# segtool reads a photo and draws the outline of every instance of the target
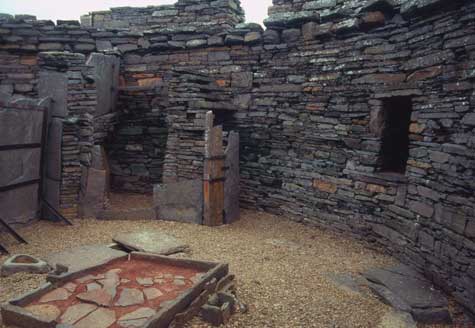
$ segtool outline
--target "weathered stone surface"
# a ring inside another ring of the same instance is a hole
[[[72,272],[96,265],[103,262],[121,257],[127,254],[127,253],[109,248],[101,245],[88,245],[86,246],[82,246],[57,253],[49,255],[46,260],[53,268],[55,264],[60,264],[68,267],[70,272]]]
[[[437,290],[422,276],[412,269],[406,266],[401,265],[397,267],[386,269],[374,269],[365,273],[364,276],[371,282],[369,287],[387,302],[401,311],[410,312],[416,321],[427,323],[451,323],[451,318],[448,309],[448,302],[446,296]]]
[[[44,304],[40,305],[31,305],[26,307],[25,309],[29,312],[31,312],[34,316],[39,318],[45,321],[52,321],[57,319],[61,314],[61,312],[59,308],[53,305],[47,304]]]
[[[142,291],[138,289],[129,288],[125,288],[120,292],[120,296],[118,300],[115,305],[118,306],[127,306],[143,304],[144,302],[144,296]]]
[[[49,124],[47,140],[46,149],[46,176],[50,179],[52,179],[56,181],[60,181],[62,177],[62,148],[63,126],[63,121],[57,118],[53,118]]]
[[[240,142],[239,141],[239,134],[235,132],[231,132],[228,138],[228,145],[225,151],[225,166],[227,169],[225,173],[224,198],[225,218],[224,216],[225,223],[231,223],[239,219],[240,215],[240,204],[239,200],[240,192],[240,180],[239,157]]]
[[[0,108],[0,146],[19,144],[29,144],[38,143],[41,141],[43,121],[43,113],[38,111],[32,111],[18,110],[6,108]]]
[[[191,223],[201,223],[202,221],[203,188],[201,179],[199,180],[194,180],[158,185],[154,186],[154,205],[157,210],[157,216],[159,219],[168,220]]]
[[[75,324],[73,328],[107,328],[111,326],[116,320],[115,312],[114,311],[102,308],[99,308],[91,313],[87,316]]]
[[[2,175],[0,175],[0,186],[6,186],[39,179],[40,175],[39,169],[40,171],[41,152],[39,148],[33,149],[20,149],[0,152],[0,166],[2,169]]]
[[[97,94],[97,101],[96,110],[93,116],[101,116],[110,112],[114,112],[116,110],[116,106],[118,91],[119,80],[120,60],[115,56],[105,55],[96,53],[92,53],[85,65],[93,66],[93,74],[96,86]]]
[[[87,175],[87,182],[85,187],[84,194],[81,200],[81,211],[83,216],[88,217],[95,217],[104,209],[106,202],[108,194],[109,182],[109,178],[107,170],[98,170],[93,168],[89,168]]]
[[[67,300],[71,295],[71,293],[67,290],[63,288],[58,288],[46,294],[40,298],[39,302],[42,303],[46,303],[50,302]]]
[[[92,303],[101,306],[108,307],[112,305],[113,297],[114,299],[115,294],[110,293],[109,291],[104,288],[99,288],[101,289],[95,289],[76,295],[76,297],[80,300],[84,302]]]
[[[114,236],[113,241],[131,250],[166,255],[172,254],[185,251],[188,247],[187,245],[182,243],[174,237],[160,232],[150,231],[140,231],[142,232],[125,233]]]
[[[163,294],[159,289],[155,288],[146,288],[142,290],[147,300],[153,300],[163,295]]]
[[[51,112],[49,114],[51,118],[51,116],[60,117],[64,117],[68,114],[67,107],[67,93],[68,79],[66,74],[59,72],[43,71],[39,73],[38,92],[40,97],[50,97],[53,99]]]
[[[50,267],[46,262],[29,255],[23,255],[19,254],[7,259],[2,265],[0,269],[1,276],[8,276],[20,272],[36,273],[40,274],[50,272]]]
[[[146,323],[149,318],[156,314],[156,311],[150,308],[139,308],[139,309],[129,313],[119,318],[117,322],[120,327],[127,328],[137,328],[141,327]]]
[[[98,308],[96,305],[90,304],[79,303],[71,306],[67,308],[67,309],[60,318],[60,322],[65,324],[69,324],[73,325],[74,324]]]

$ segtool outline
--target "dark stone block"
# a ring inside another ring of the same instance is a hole
[[[118,93],[120,62],[118,57],[93,53],[89,58],[86,64],[93,67],[93,74],[96,86],[97,94],[97,101],[96,110],[93,116],[101,116],[111,112],[115,112],[116,108],[116,101]]]
[[[224,198],[225,223],[229,224],[239,219],[240,215],[240,204],[239,200],[240,192],[240,180],[239,151],[240,145],[239,138],[239,134],[235,132],[231,132],[228,138],[228,145],[224,155],[226,156],[225,163],[226,171],[225,171]]]
[[[65,73],[46,71],[42,71],[39,73],[38,92],[40,97],[51,97],[53,101],[52,103],[52,107],[49,113],[50,117],[54,116],[59,117],[64,117],[68,114],[67,109],[67,97],[68,79]]]
[[[365,278],[372,282],[369,286],[374,292],[386,302],[403,311],[410,312],[416,321],[429,324],[442,323],[452,323],[450,314],[448,310],[448,301],[445,295],[434,288],[432,284],[426,280],[418,273],[411,268],[400,265],[394,268],[384,269],[374,269],[364,273]]]
[[[19,144],[28,144],[37,143],[41,142],[43,121],[43,112],[18,110],[14,109],[0,109],[0,146]]]
[[[45,162],[47,178],[48,177],[55,180],[60,180],[62,175],[62,145],[63,127],[63,123],[61,119],[55,118],[51,121],[48,131],[48,134],[46,148],[46,164]]]
[[[202,180],[198,179],[160,185],[155,185],[154,190],[154,205],[157,211],[157,219],[202,224],[203,206],[203,187]]]
[[[39,147],[34,149],[22,149],[6,151],[0,151],[0,166],[2,173],[0,176],[0,186],[6,186],[38,179],[40,178],[40,170],[41,152]]]
[[[9,223],[26,223],[39,217],[37,216],[39,207],[38,200],[38,184],[35,184],[3,192],[0,192],[0,204],[1,212],[0,216]]]

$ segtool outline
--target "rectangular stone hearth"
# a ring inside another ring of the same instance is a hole
[[[113,260],[75,272],[60,275],[50,274],[45,285],[2,306],[2,316],[5,324],[25,328],[55,328],[59,327],[90,328],[136,328],[180,326],[199,313],[201,308],[208,300],[209,295],[215,292],[220,280],[227,281],[228,265],[215,263],[165,257],[151,254],[134,252]]]

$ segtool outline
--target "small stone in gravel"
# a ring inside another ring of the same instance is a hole
[[[40,298],[39,303],[44,303],[56,301],[61,301],[66,300],[71,296],[70,292],[63,288],[58,288]]]
[[[151,316],[155,315],[156,311],[150,308],[139,308],[138,310],[134,311],[123,316],[119,318],[118,322],[117,322],[120,327],[127,328],[135,328],[142,327]]]
[[[154,283],[152,278],[143,278],[137,277],[139,278],[136,278],[137,283],[143,286],[152,286]]]
[[[147,300],[152,300],[157,298],[163,295],[163,294],[159,289],[155,288],[145,288],[143,291]]]
[[[25,308],[26,310],[34,315],[39,318],[45,321],[49,321],[56,320],[62,312],[57,307],[53,305],[44,304],[42,305],[32,305]]]
[[[120,283],[122,284],[126,284],[130,282],[130,280],[128,279],[121,279]]]
[[[100,306],[104,306],[109,307],[112,302],[113,296],[104,289],[97,289],[95,290],[94,290],[79,294],[76,297],[82,301],[96,304]]]
[[[180,275],[177,275],[173,278],[178,279],[185,280],[185,277]]]
[[[169,273],[166,274],[165,275],[164,273],[163,278],[168,279],[173,279],[174,277],[174,275]]]
[[[90,313],[98,308],[96,305],[90,304],[80,303],[71,306],[67,309],[61,317],[60,320],[61,323],[70,324],[72,325]]]
[[[142,291],[137,289],[129,288],[124,288],[121,293],[119,299],[116,303],[117,306],[127,306],[140,304],[144,303],[144,297]]]
[[[102,308],[99,309],[91,313],[87,316],[74,325],[74,328],[107,328],[114,323],[116,319],[114,311]]]

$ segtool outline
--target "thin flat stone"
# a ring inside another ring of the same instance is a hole
[[[108,309],[100,308],[95,311],[91,313],[87,316],[74,325],[74,328],[107,328],[114,324],[116,320],[115,312]]]
[[[74,324],[92,312],[98,308],[96,305],[83,303],[81,303],[70,306],[61,317],[60,320],[61,323],[70,324]]]
[[[151,317],[156,314],[156,311],[150,308],[139,308],[138,310],[134,311],[123,316],[118,319],[117,323],[118,325],[123,328],[138,328],[143,327],[147,320]]]
[[[121,293],[119,299],[116,303],[117,306],[128,306],[142,304],[144,303],[144,296],[141,290],[130,288],[124,288]]]
[[[69,272],[73,272],[100,264],[110,260],[116,259],[126,255],[127,253],[101,245],[89,245],[87,246],[83,246],[67,250],[62,252],[49,255],[46,260],[50,266],[55,267],[56,263],[69,267]]]
[[[184,251],[188,249],[188,246],[171,236],[160,232],[152,231],[142,231],[140,232],[125,233],[117,235],[113,239],[113,241],[125,247],[125,248],[137,251],[153,253],[164,255],[168,255]]]
[[[80,300],[85,302],[97,304],[97,305],[101,306],[110,307],[113,299],[112,294],[108,293],[105,289],[97,289],[91,291],[85,292],[77,295],[76,297]]]
[[[87,287],[87,291],[91,291],[95,290],[100,289],[102,288],[100,284],[96,283],[89,283],[88,285],[87,283],[86,289]]]
[[[143,286],[152,286],[154,283],[152,278],[142,278],[138,277],[140,278],[136,278],[137,283]]]
[[[174,285],[178,286],[182,286],[186,285],[185,281],[181,279],[175,279],[173,283],[174,283]]]
[[[63,287],[64,288],[67,290],[72,293],[76,290],[77,286],[75,283],[69,282],[70,283],[66,283]]]
[[[61,312],[59,308],[53,305],[45,304],[41,304],[43,305],[32,305],[25,308],[28,312],[32,313],[35,316],[45,321],[51,321],[55,320],[60,316]]]
[[[71,295],[71,293],[67,290],[63,288],[58,288],[48,293],[42,297],[41,297],[39,301],[40,303],[44,303],[56,301],[60,301],[67,300]]]
[[[163,295],[163,294],[159,289],[155,288],[145,288],[143,291],[147,300],[152,300],[157,298]]]

